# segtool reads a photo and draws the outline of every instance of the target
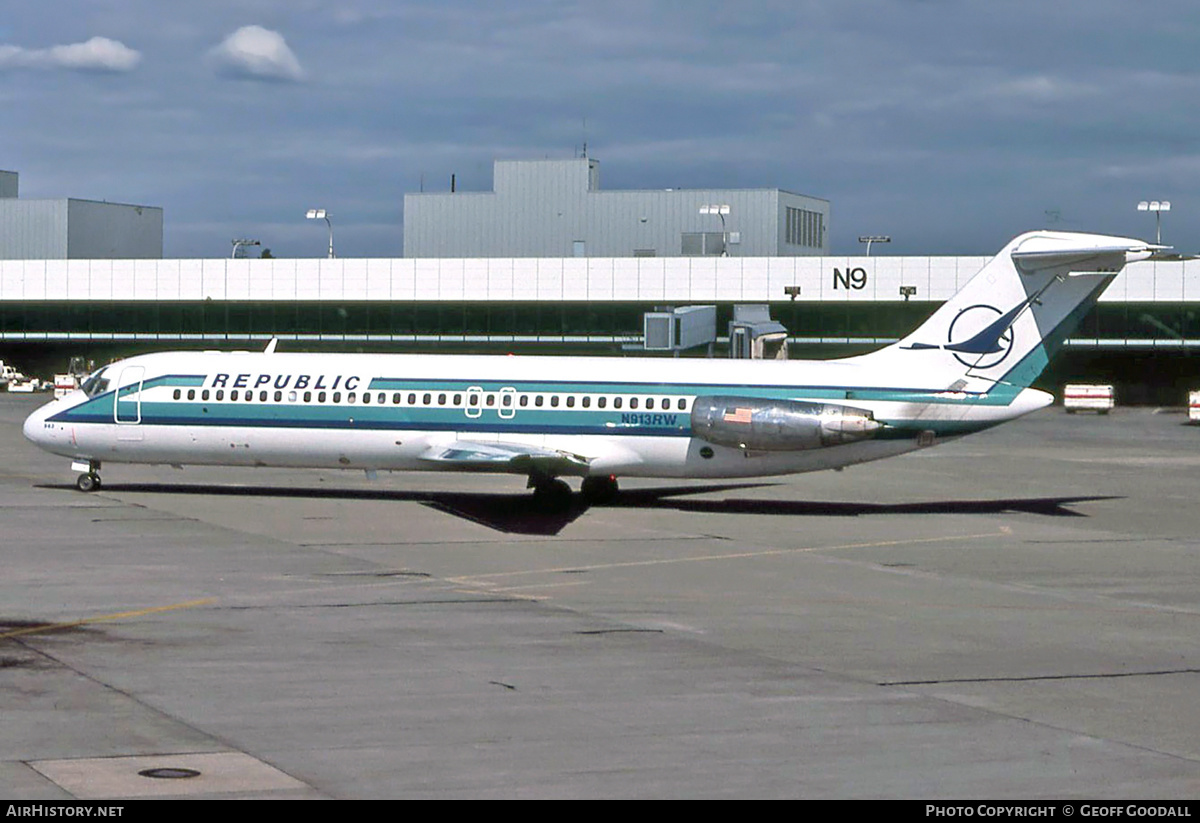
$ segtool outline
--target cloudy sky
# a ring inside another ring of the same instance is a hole
[[[19,171],[22,197],[76,197],[163,206],[167,257],[217,257],[229,253],[231,237],[258,237],[277,256],[323,256],[327,239],[322,227],[302,217],[309,206],[330,209],[340,256],[400,256],[404,192],[447,190],[453,172],[460,190],[489,190],[493,159],[572,158],[584,143],[601,164],[603,188],[777,187],[831,200],[833,253],[858,253],[858,234],[891,234],[895,254],[983,254],[1025,229],[1044,227],[1153,236],[1153,219],[1134,209],[1140,199],[1169,199],[1163,239],[1188,252],[1200,247],[1200,9],[1195,0],[801,0],[745,2],[614,0],[595,2],[217,0],[180,4],[148,0],[8,0],[0,5],[0,168]]]

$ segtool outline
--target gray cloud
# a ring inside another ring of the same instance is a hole
[[[1139,199],[1171,199],[1169,241],[1189,251],[1200,247],[1200,202],[1189,195],[1200,177],[1200,72],[1194,59],[1200,16],[1196,0],[1157,0],[1154,15],[1125,0],[1090,0],[1085,11],[1035,0],[982,3],[965,0],[766,0],[732,5],[722,0],[526,0],[518,5],[474,0],[343,0],[334,6],[314,0],[209,0],[200,7],[151,0],[57,0],[53,14],[42,4],[14,4],[5,41],[47,43],[86,39],[94,30],[143,48],[146,67],[110,84],[48,71],[10,71],[0,85],[0,105],[21,115],[5,122],[5,166],[22,172],[21,189],[28,197],[69,195],[164,206],[167,255],[227,255],[231,237],[254,236],[280,255],[324,255],[326,238],[301,215],[317,205],[335,213],[339,251],[347,256],[396,254],[401,248],[403,193],[447,188],[454,173],[460,190],[489,188],[495,158],[571,157],[586,139],[606,189],[774,186],[831,199],[834,252],[856,253],[859,234],[891,234],[894,254],[991,253],[1010,237],[1061,213],[1064,227],[1124,234],[1154,230],[1134,208]]]
[[[47,70],[62,69],[85,72],[103,72],[118,73],[129,72],[136,68],[142,58],[141,54],[118,41],[103,37],[95,36],[85,42],[65,45],[58,45],[43,49],[30,49],[9,45],[0,46],[0,68],[14,68]]]
[[[209,59],[220,74],[247,79],[292,82],[300,82],[306,75],[298,60],[280,33],[257,25],[249,25],[237,29],[209,53]]]

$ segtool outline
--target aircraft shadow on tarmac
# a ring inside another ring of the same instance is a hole
[[[670,509],[685,512],[738,515],[765,515],[807,517],[828,516],[850,517],[897,514],[977,514],[1024,513],[1056,517],[1087,517],[1069,507],[1075,504],[1121,498],[1108,496],[1039,497],[967,500],[944,500],[906,503],[875,503],[724,498],[717,500],[694,500],[691,496],[752,489],[776,484],[750,483],[695,485],[626,490],[602,508]],[[218,495],[246,497],[369,500],[417,502],[428,507],[506,533],[553,536],[593,507],[577,494],[568,509],[551,513],[538,508],[531,494],[507,494],[469,492],[340,489],[136,483],[106,484],[102,491],[189,495]],[[42,487],[77,492],[73,485],[47,485]]]

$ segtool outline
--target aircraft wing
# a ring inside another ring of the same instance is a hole
[[[459,440],[451,443],[434,446],[419,456],[422,461],[439,464],[448,470],[496,472],[531,475],[542,475],[552,477],[564,475],[587,476],[590,458],[568,452],[523,444]]]

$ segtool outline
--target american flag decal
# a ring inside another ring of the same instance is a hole
[[[739,407],[732,412],[726,411],[723,416],[724,422],[742,423],[747,424],[751,423],[752,409]]]

